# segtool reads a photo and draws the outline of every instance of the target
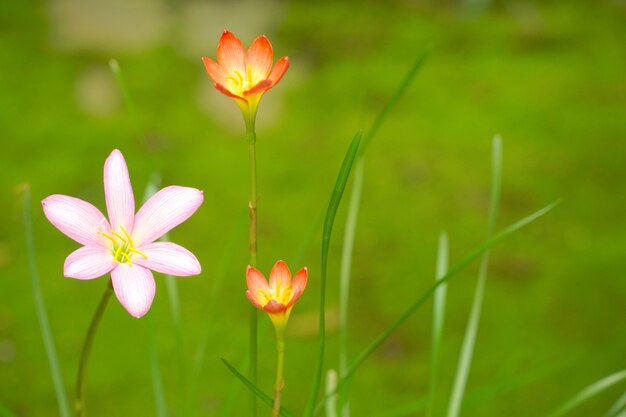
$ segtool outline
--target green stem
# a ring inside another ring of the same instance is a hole
[[[277,369],[275,386],[274,395],[274,404],[273,408],[272,417],[278,417],[280,414],[280,410],[281,398],[284,387],[284,355],[285,349],[284,332],[277,330],[276,334],[277,336]]]
[[[254,127],[254,123],[246,123],[247,129],[246,136],[246,140],[248,144],[249,157],[250,191],[248,204],[250,224],[249,229],[249,239],[250,265],[256,268],[257,262],[257,181],[256,156],[256,135]],[[249,332],[250,379],[255,385],[257,382],[257,332],[258,323],[256,307],[250,305]],[[251,392],[250,397],[251,416],[256,416],[256,396]]]
[[[113,292],[112,282],[110,280],[93,317],[90,325],[83,345],[79,367],[76,382],[76,390],[75,409],[76,417],[82,417],[85,415],[84,408],[84,390],[86,370],[94,340],[101,320],[109,300]]]

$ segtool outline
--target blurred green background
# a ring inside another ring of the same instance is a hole
[[[103,209],[102,166],[111,149],[119,148],[126,156],[137,200],[155,172],[165,185],[178,184],[204,189],[206,198],[198,213],[171,233],[171,239],[195,252],[203,266],[202,276],[178,279],[181,301],[186,382],[198,343],[208,331],[210,338],[194,409],[197,415],[218,415],[235,381],[218,359],[223,356],[238,365],[246,354],[248,305],[245,293],[247,158],[241,117],[235,103],[212,88],[199,58],[213,56],[222,30],[228,27],[248,45],[259,34],[269,35],[277,58],[288,54],[292,65],[281,83],[263,97],[258,117],[260,269],[266,272],[278,258],[292,263],[311,230],[316,232],[300,263],[310,268],[309,287],[292,314],[287,345],[285,405],[299,415],[308,395],[315,353],[321,228],[312,229],[326,205],[346,147],[356,130],[367,129],[421,51],[432,45],[432,52],[420,75],[396,107],[367,151],[364,189],[355,250],[350,311],[350,352],[357,354],[433,282],[438,233],[449,232],[453,263],[484,239],[488,207],[491,137],[500,132],[504,142],[503,192],[499,228],[562,196],[565,201],[553,212],[498,246],[493,252],[464,416],[542,416],[591,382],[626,367],[626,180],[626,3],[620,0],[589,2],[472,1],[304,2],[117,0],[0,1],[0,345],[0,401],[20,416],[57,416],[57,407],[27,272],[19,183],[32,184],[37,254],[42,286],[67,388],[72,392],[82,340],[107,279],[82,282],[61,277],[64,257],[79,246],[48,224],[37,202],[54,192],[80,197]],[[132,319],[115,300],[109,305],[94,347],[87,385],[89,416],[147,416],[155,414],[148,354],[150,327],[154,329],[170,412],[177,417],[186,392],[177,365],[176,340],[163,276],[157,276],[157,294],[151,312],[141,320]],[[426,396],[431,330],[430,302],[404,325],[359,371],[351,392],[354,416],[382,416]],[[445,411],[476,280],[477,263],[450,283],[437,412]],[[339,259],[347,201],[339,210],[331,251],[328,300],[329,317],[327,366],[337,367],[337,298]],[[271,393],[275,362],[272,328],[262,327],[259,386]],[[601,416],[625,389],[623,383],[580,408],[573,416]],[[110,58],[119,60],[137,111],[129,113],[107,65]],[[246,415],[247,395],[241,388],[234,415]]]

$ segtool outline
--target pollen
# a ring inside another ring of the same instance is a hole
[[[132,258],[134,254],[141,256],[146,259],[148,258],[144,253],[136,249],[131,236],[123,226],[120,226],[121,234],[112,229],[107,233],[99,232],[100,235],[112,242],[111,252],[115,261],[119,263],[126,263],[132,267]]]

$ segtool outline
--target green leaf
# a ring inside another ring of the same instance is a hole
[[[621,412],[626,413],[626,391],[613,405],[610,410],[609,410],[605,416],[606,417],[620,417]]]
[[[477,334],[479,326],[487,274],[489,258],[489,251],[486,251],[482,256],[476,288],[469,318],[463,342],[456,374],[448,409],[447,417],[459,417],[467,382],[469,375]],[[495,228],[496,219],[499,206],[499,202],[501,187],[502,157],[502,142],[500,136],[495,136],[492,142],[492,177],[491,198],[489,214],[487,236],[488,238],[492,235]]]
[[[68,398],[63,383],[63,378],[60,367],[58,357],[52,332],[49,322],[39,281],[39,274],[37,268],[35,256],[35,249],[32,216],[32,203],[30,185],[23,185],[23,199],[24,209],[23,216],[27,256],[34,300],[42,337],[52,377],[55,392],[59,409],[59,413],[61,417],[70,417],[70,410]]]
[[[156,317],[153,316],[148,319],[148,350],[151,373],[152,385],[155,403],[156,415],[158,417],[168,417],[166,400],[161,371],[160,368],[158,354],[155,337],[156,330],[155,329],[155,323]]]
[[[549,417],[559,417],[564,415],[571,411],[584,402],[620,382],[626,379],[626,370],[622,370],[606,377],[590,385],[575,395],[567,401],[559,408],[556,411],[549,415]]]
[[[325,303],[327,272],[328,254],[332,230],[337,211],[343,195],[351,170],[354,161],[358,151],[362,135],[361,133],[357,133],[354,137],[348,149],[344,158],[334,187],[330,199],[324,223],[322,246],[321,264],[320,295],[319,322],[318,355],[316,368],[314,375],[309,397],[304,415],[306,417],[311,417],[313,414],[321,383],[325,348]]]
[[[562,200],[558,200],[510,225],[480,245],[454,265],[450,269],[446,274],[426,291],[393,323],[362,351],[352,363],[345,378],[339,381],[338,386],[338,390],[348,380],[372,353],[385,342],[388,337],[416,311],[421,307],[436,290],[441,285],[445,283],[455,276],[477,258],[497,243],[523,227],[531,223],[544,215],[556,207]],[[321,411],[321,404],[316,407],[316,413]]]
[[[224,364],[241,382],[263,402],[271,408],[273,405],[273,399],[262,391],[229,363],[226,359],[220,358]],[[283,407],[281,405],[280,415],[284,417],[295,417],[293,414]]]
[[[432,348],[430,366],[429,391],[426,416],[429,417],[433,415],[440,362],[440,358],[441,342],[445,317],[445,311],[447,284],[444,284],[435,290],[433,308],[433,321]],[[449,247],[447,234],[442,232],[439,237],[437,257],[436,280],[442,279],[448,271]]]

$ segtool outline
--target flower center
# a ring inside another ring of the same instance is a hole
[[[123,226],[120,226],[122,234],[119,233],[112,229],[111,229],[109,234],[100,232],[100,234],[111,241],[113,245],[111,251],[115,261],[119,263],[128,263],[132,268],[132,255],[135,253],[147,259],[147,256],[142,252],[136,249],[132,239],[130,235]]]
[[[282,286],[280,281],[278,281],[275,287],[269,291],[263,290],[257,290],[264,302],[263,304],[264,306],[272,300],[280,304],[287,305],[290,301],[292,297],[293,293],[291,285],[286,286]]]
[[[243,95],[243,93],[249,90],[253,87],[252,82],[252,68],[248,65],[246,77],[238,70],[234,70],[233,73],[235,75],[229,75],[224,78],[231,81],[233,85],[232,92],[238,95]]]

